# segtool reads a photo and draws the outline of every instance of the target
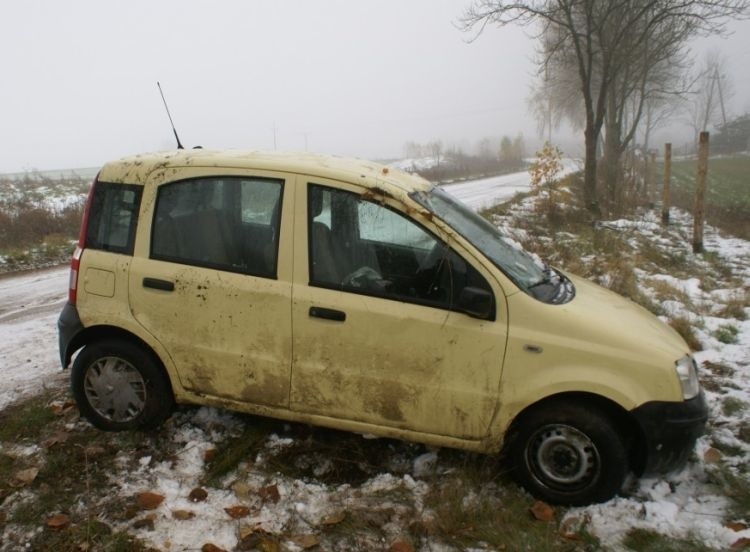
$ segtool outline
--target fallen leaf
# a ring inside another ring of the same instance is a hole
[[[272,539],[262,539],[260,543],[255,548],[261,552],[280,552],[279,544],[276,540]]]
[[[716,449],[712,447],[708,449],[704,452],[704,461],[707,463],[714,464],[720,462],[722,456],[721,452]]]
[[[63,413],[63,404],[61,403],[53,403],[49,405],[49,409],[52,414],[56,416],[61,416]]]
[[[238,519],[246,517],[250,514],[250,510],[247,506],[241,505],[235,505],[235,506],[224,508],[224,510],[230,517],[234,519]]]
[[[201,548],[201,552],[226,552],[225,550],[211,543],[205,543]]]
[[[320,542],[317,536],[313,534],[305,534],[291,537],[290,540],[296,545],[304,550],[315,547],[320,544]]]
[[[388,547],[388,552],[414,552],[413,546],[409,543],[405,541],[401,540],[396,540],[398,541],[393,542],[389,548]]]
[[[133,519],[134,518],[138,515],[140,510],[139,509],[136,505],[127,505],[123,513],[123,515],[124,519],[129,520]]]
[[[136,495],[136,500],[138,505],[143,509],[148,510],[152,510],[157,508],[163,501],[165,497],[161,495],[149,492],[143,492]]]
[[[63,444],[68,440],[69,434],[64,431],[58,431],[43,441],[42,444],[45,448],[50,448],[57,444]]]
[[[5,522],[7,518],[5,512],[0,511],[0,524]]]
[[[237,550],[243,551],[248,550],[257,550],[263,552],[279,552],[279,545],[276,537],[257,526],[253,527],[243,527],[240,531],[240,539],[237,546]]]
[[[335,525],[341,522],[345,519],[346,515],[344,511],[340,511],[329,515],[323,518],[319,524],[329,526],[331,525]]]
[[[554,509],[543,501],[536,501],[530,509],[530,511],[534,518],[540,521],[548,522],[554,520]]]
[[[69,515],[62,514],[58,514],[51,517],[46,520],[46,526],[50,529],[56,531],[62,530],[69,525],[70,521]]]
[[[724,528],[725,527],[735,532],[738,532],[743,531],[749,527],[745,524],[741,522],[728,522],[724,524]]]
[[[239,534],[239,540],[241,541],[246,539],[253,534],[258,530],[258,526],[248,526],[244,525],[240,527]]]
[[[155,515],[151,514],[144,517],[140,519],[135,521],[132,525],[133,528],[138,529],[146,529],[150,531],[154,530]]]
[[[204,463],[205,462],[211,462],[216,457],[217,453],[217,449],[213,448],[209,449],[206,449],[203,454]]]
[[[750,548],[750,538],[749,538],[744,537],[739,539],[732,544],[730,548],[733,550],[743,549],[748,548]]]
[[[261,488],[258,492],[258,494],[263,501],[269,500],[276,503],[280,500],[280,495],[276,484],[272,484]]]
[[[89,457],[95,457],[103,455],[106,452],[105,448],[99,445],[90,445],[86,447],[85,446],[84,451],[85,455]]]
[[[566,518],[562,521],[559,529],[559,533],[562,538],[569,540],[576,540],[574,541],[582,540],[578,530],[580,523],[580,521],[576,516]]]
[[[30,485],[36,478],[39,472],[38,468],[33,467],[18,471],[14,474],[13,479],[14,486],[19,486]]]
[[[237,497],[243,500],[249,498],[252,488],[247,484],[243,482],[239,482],[234,483],[231,488]]]
[[[191,511],[185,510],[173,510],[172,513],[173,518],[177,519],[182,521],[192,519],[195,517],[195,513]]]
[[[206,500],[208,494],[206,490],[202,488],[194,488],[190,493],[188,497],[192,502],[200,502]]]

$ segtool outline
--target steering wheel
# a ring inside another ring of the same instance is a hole
[[[381,274],[369,266],[363,266],[348,274],[342,281],[342,286],[374,290],[383,288],[383,280]]]

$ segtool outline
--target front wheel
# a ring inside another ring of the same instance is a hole
[[[122,340],[107,340],[86,346],[76,358],[71,371],[71,382],[72,392],[82,414],[95,426],[100,429],[114,431],[133,429],[146,429],[159,426],[169,415],[175,402],[168,378],[152,356],[140,347]]]
[[[620,490],[629,470],[628,455],[620,430],[609,417],[598,409],[582,404],[555,402],[538,407],[523,416],[511,431],[509,447],[509,456],[514,474],[518,482],[533,494],[550,503],[572,505],[583,505],[609,500]]]

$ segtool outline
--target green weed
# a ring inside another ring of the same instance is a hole
[[[726,344],[732,344],[737,343],[737,338],[739,331],[737,327],[730,324],[720,326],[714,331],[712,335],[719,341]]]
[[[701,552],[709,549],[699,541],[692,539],[676,539],[671,537],[667,537],[652,530],[646,529],[634,528],[629,530],[623,539],[623,545],[629,549],[639,552]]]

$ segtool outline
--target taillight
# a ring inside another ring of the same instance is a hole
[[[71,263],[69,281],[69,285],[68,302],[72,305],[76,305],[77,295],[77,289],[80,261],[83,250],[81,246],[76,246]]]
[[[84,208],[81,226],[78,238],[78,243],[75,249],[71,263],[69,282],[68,302],[73,305],[76,305],[77,295],[77,289],[80,261],[85,245],[90,211],[97,182],[98,174],[94,179],[90,188]]]

